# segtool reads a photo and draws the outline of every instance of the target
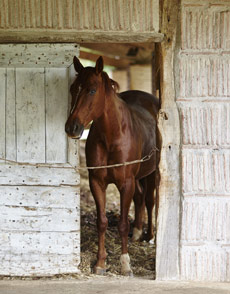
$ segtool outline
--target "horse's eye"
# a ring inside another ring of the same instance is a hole
[[[89,94],[92,95],[93,95],[97,92],[95,91],[97,90],[94,89],[90,90]]]

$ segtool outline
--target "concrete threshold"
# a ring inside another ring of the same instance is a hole
[[[79,294],[97,294],[102,293],[115,294],[139,293],[148,294],[216,294],[230,294],[230,283],[193,282],[163,281],[155,281],[150,279],[118,277],[103,277],[94,276],[86,278],[57,280],[48,280],[44,279],[40,280],[0,280],[0,294]]]

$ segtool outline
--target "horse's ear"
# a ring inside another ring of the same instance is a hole
[[[74,67],[77,73],[80,73],[83,69],[84,68],[80,61],[79,60],[76,56],[74,56],[73,61]]]
[[[96,70],[96,74],[99,75],[103,70],[104,65],[103,62],[104,64],[102,56],[101,56],[97,59],[95,68]]]

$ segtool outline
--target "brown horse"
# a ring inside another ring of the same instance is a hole
[[[74,66],[78,75],[71,87],[72,101],[72,108],[65,127],[66,133],[73,138],[80,138],[84,128],[93,121],[86,144],[86,156],[87,166],[99,167],[138,160],[151,153],[149,161],[111,168],[89,169],[89,184],[96,204],[97,212],[98,246],[97,262],[94,268],[95,274],[102,274],[106,273],[105,262],[106,257],[105,242],[105,234],[108,223],[105,210],[106,198],[106,189],[109,183],[114,183],[120,192],[120,219],[118,227],[122,242],[121,271],[123,275],[132,275],[128,250],[128,237],[129,229],[128,212],[133,198],[135,206],[135,215],[133,240],[138,240],[142,234],[142,219],[146,204],[148,215],[148,229],[146,239],[151,240],[153,236],[152,211],[154,204],[154,193],[159,152],[157,152],[157,126],[156,119],[159,108],[158,100],[153,96],[147,93],[139,91],[129,91],[118,94],[116,92],[118,85],[115,81],[111,80],[103,70],[103,57],[98,58],[95,68],[91,67],[84,68],[78,59],[74,56]]]

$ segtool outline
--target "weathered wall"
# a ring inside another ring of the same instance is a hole
[[[14,45],[0,45],[0,162],[0,275],[48,275],[72,272],[78,272],[78,267],[80,260],[80,204],[79,193],[80,177],[72,167],[78,164],[77,147],[73,140],[68,142],[64,129],[64,125],[67,118],[69,93],[69,86],[75,74],[71,66],[73,55],[78,55],[78,47],[74,44],[60,44],[50,45],[46,44]],[[4,159],[10,160],[15,162],[4,161]]]
[[[112,78],[116,81],[118,82],[120,88],[119,89],[120,93],[121,92],[129,90],[129,86],[128,71],[126,70],[115,70],[113,71],[112,72]]]
[[[223,0],[216,1],[210,0],[194,1],[182,0],[182,15],[181,50],[178,57],[179,66],[177,100],[180,110],[182,142],[182,192],[183,196],[182,203],[182,209],[180,251],[180,264],[181,278],[188,280],[207,280],[230,281],[230,183],[230,135],[229,131],[230,117],[230,31],[230,2]]]
[[[159,28],[159,0],[95,0],[51,0],[47,1],[39,0],[0,0],[0,41],[7,42],[23,41],[24,42],[60,41],[85,42],[104,42],[108,41],[119,42],[129,42],[130,38],[134,42],[138,42],[156,39],[160,40],[162,35],[158,34]],[[128,31],[130,34],[123,34]]]
[[[152,72],[151,65],[134,65],[130,66],[130,89],[133,90],[140,90],[145,91],[149,93],[152,93]]]
[[[130,90],[138,90],[145,91],[149,93],[152,93],[152,70],[151,65],[132,65],[126,70],[116,70],[112,72],[112,76],[114,80],[118,82],[120,87],[120,92]]]

